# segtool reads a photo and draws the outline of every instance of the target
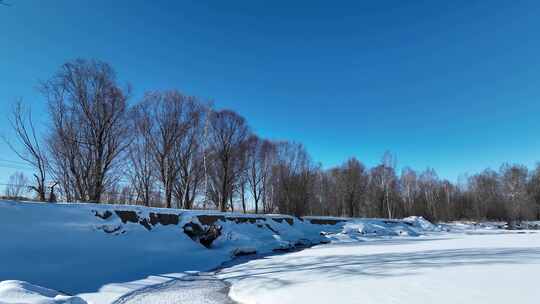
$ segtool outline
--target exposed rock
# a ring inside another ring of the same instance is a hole
[[[207,248],[210,248],[213,241],[218,238],[221,234],[222,226],[216,225],[202,226],[196,223],[190,222],[183,226],[184,233],[189,236],[192,240],[197,241]]]
[[[100,218],[104,220],[105,220],[112,216],[112,212],[111,212],[108,210],[104,211],[106,212],[100,213],[100,212],[96,210],[92,210],[92,211],[96,217]]]
[[[199,242],[204,246],[208,248],[210,248],[213,241],[218,238],[221,234],[222,227],[217,225],[212,225],[208,227],[203,235],[199,237]]]
[[[291,218],[285,217],[287,218],[280,218],[272,217],[272,220],[277,221],[275,222],[282,223],[284,221],[285,221],[290,225],[292,226],[293,224],[293,219]]]
[[[197,217],[199,221],[202,225],[212,225],[219,220],[225,221],[225,216],[219,215],[198,215]]]
[[[152,228],[149,223],[147,219],[145,218],[144,218],[140,220],[139,223],[140,224],[146,228],[147,230],[151,230]]]
[[[179,221],[179,215],[175,214],[166,214],[154,213],[150,213],[149,218],[150,216],[150,224],[153,226],[157,225],[158,223],[165,226],[168,225],[178,225]]]
[[[226,220],[233,221],[238,224],[239,223],[249,223],[247,222],[254,224],[258,221],[260,220],[262,221],[266,221],[266,218],[260,217],[227,217]]]
[[[331,219],[323,219],[311,218],[313,219],[309,219],[309,220],[311,224],[322,225],[335,225],[342,222],[345,222],[345,220]]]
[[[115,212],[124,224],[128,222],[134,223],[138,223],[139,222],[139,218],[136,212],[135,211],[131,211],[115,210]]]

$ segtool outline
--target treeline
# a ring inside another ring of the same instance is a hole
[[[540,219],[540,165],[532,172],[522,165],[503,165],[498,172],[488,170],[470,177],[463,184],[457,185],[439,178],[432,168],[419,173],[407,167],[398,174],[394,155],[386,153],[378,166],[367,168],[355,158],[348,159],[342,166],[326,170],[312,160],[305,148],[300,143],[262,139],[252,132],[244,118],[231,110],[218,110],[194,96],[189,96],[175,90],[147,92],[142,99],[130,104],[131,89],[118,84],[114,70],[107,63],[94,60],[76,60],[64,64],[53,77],[39,86],[48,106],[48,123],[45,132],[37,132],[29,111],[18,101],[10,119],[20,145],[10,145],[17,154],[35,170],[31,188],[39,201],[102,202],[191,209],[196,208],[262,213],[280,213],[296,215],[319,215],[396,218],[411,215],[422,215],[432,220],[477,219],[517,220],[526,219]]]

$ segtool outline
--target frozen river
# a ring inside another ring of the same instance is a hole
[[[538,303],[540,299],[540,234],[531,232],[511,233],[500,232],[487,234],[451,234],[434,237],[420,237],[331,244],[318,246],[297,252],[266,257],[223,269],[216,276],[232,284],[229,295],[236,301],[243,303],[272,304],[327,303],[439,303],[505,303]]]
[[[435,303],[439,304],[472,303],[506,304],[510,303],[531,304],[540,302],[540,234],[531,231],[515,232],[497,230],[465,233],[442,233],[418,237],[370,238],[351,240],[338,240],[334,243],[317,246],[300,251],[252,259],[246,258],[234,261],[217,272],[196,274],[177,278],[172,277],[164,282],[137,290],[120,298],[116,303],[177,303],[222,304],[238,303],[247,304],[288,304],[369,303],[380,304]]]

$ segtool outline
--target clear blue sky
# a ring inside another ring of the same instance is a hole
[[[190,94],[213,100],[217,107],[234,109],[247,118],[254,131],[267,138],[295,140],[304,143],[315,160],[331,167],[354,155],[370,166],[376,164],[387,148],[397,154],[399,167],[407,165],[417,169],[435,167],[440,176],[455,180],[460,173],[479,171],[486,167],[498,168],[503,161],[519,162],[531,166],[540,159],[540,1],[180,1],[153,1],[65,0],[43,1],[6,0],[12,7],[0,7],[0,111],[5,114],[11,102],[17,97],[25,98],[39,118],[45,118],[45,105],[35,88],[38,82],[51,76],[64,61],[78,57],[103,59],[115,67],[122,82],[128,82],[134,87],[134,101],[146,90],[176,88]],[[0,158],[15,159],[2,142]],[[5,181],[12,169],[0,168],[0,182]],[[7,121],[0,118],[0,131],[9,134]]]

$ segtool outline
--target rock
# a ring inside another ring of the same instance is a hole
[[[100,218],[104,220],[105,220],[112,216],[112,212],[111,212],[108,210],[104,211],[106,212],[100,213],[100,212],[96,210],[92,210],[92,211],[96,217]]]
[[[179,215],[173,214],[165,214],[155,213],[151,212],[149,216],[150,216],[150,224],[153,226],[157,225],[158,223],[165,226],[168,225],[178,225],[179,221]]]
[[[218,225],[210,225],[205,227],[193,222],[189,222],[183,226],[184,233],[189,236],[192,240],[197,241],[207,248],[210,248],[214,240],[218,238],[221,234],[222,227]]]
[[[124,224],[128,222],[134,223],[138,223],[139,222],[139,218],[136,212],[134,211],[129,211],[115,210],[115,212]]]

